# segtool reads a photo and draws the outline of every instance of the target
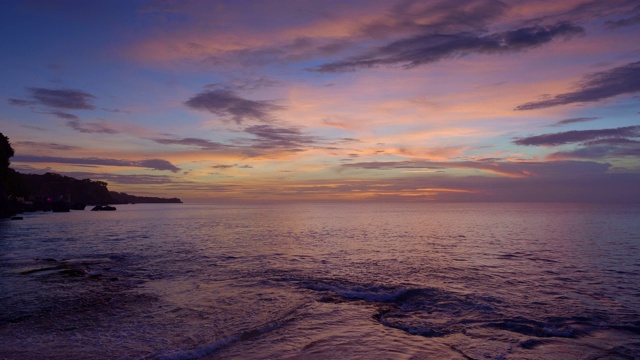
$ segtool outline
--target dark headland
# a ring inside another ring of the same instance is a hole
[[[170,198],[139,196],[109,190],[106,182],[87,179],[78,179],[53,173],[47,173],[42,175],[34,174],[23,174],[11,169],[9,159],[15,154],[7,137],[0,133],[0,218],[7,218],[26,211],[49,211],[59,209],[82,209],[88,205],[127,204],[132,203],[183,203],[179,198]]]

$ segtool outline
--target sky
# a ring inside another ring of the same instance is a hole
[[[636,0],[506,0],[418,0],[196,0],[168,1],[0,0],[0,132],[9,137],[16,154],[10,166],[23,173],[54,173],[107,182],[112,190],[143,196],[180,197],[184,202],[239,203],[291,201],[423,202],[492,201],[640,202],[640,3]]]

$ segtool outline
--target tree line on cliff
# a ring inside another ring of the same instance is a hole
[[[58,201],[90,205],[138,203],[181,203],[179,198],[166,198],[139,196],[109,190],[106,182],[87,179],[81,180],[53,173],[47,173],[42,175],[34,174],[22,174],[10,168],[10,159],[15,154],[8,138],[0,132],[0,217],[9,217],[25,209],[26,204],[43,204]],[[46,208],[37,208],[37,210],[46,210]]]

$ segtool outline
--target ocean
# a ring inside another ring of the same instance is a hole
[[[151,204],[119,205],[116,212],[30,213],[20,221],[0,220],[0,359],[640,359],[640,204],[541,204],[535,203],[421,204],[316,204],[232,205]]]

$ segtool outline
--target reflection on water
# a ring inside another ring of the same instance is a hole
[[[640,358],[640,221],[640,207],[631,205],[539,204],[420,204],[350,205],[208,206],[170,204],[119,206],[115,213],[75,212],[64,214],[28,214],[22,222],[0,222],[0,338],[0,357],[17,358],[304,358],[422,358]]]

